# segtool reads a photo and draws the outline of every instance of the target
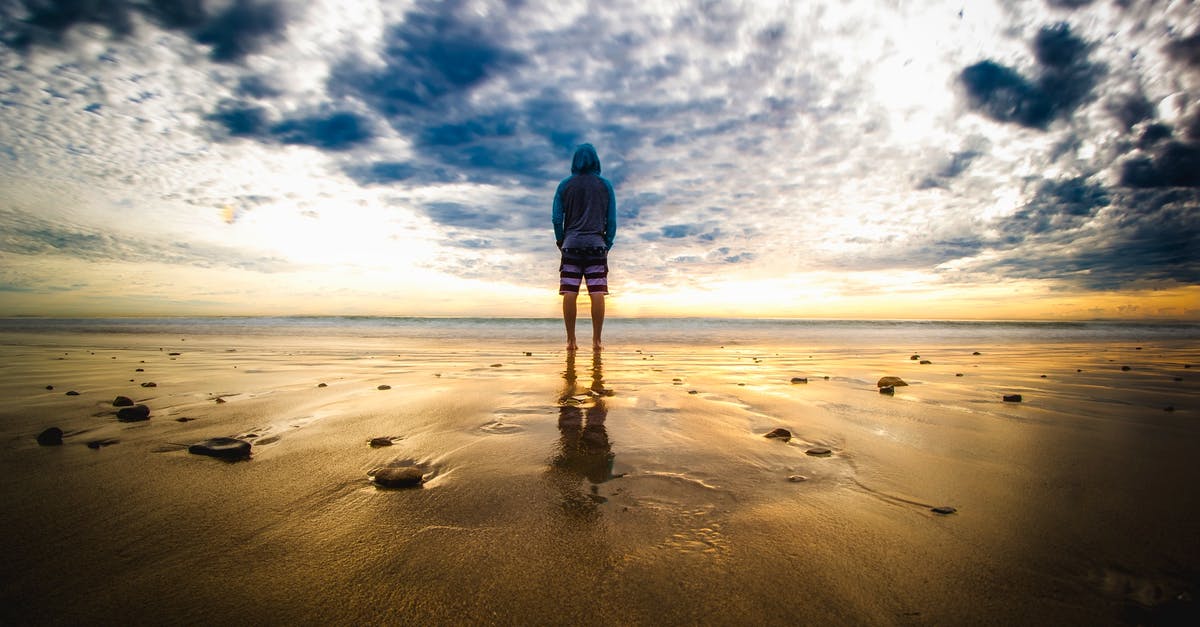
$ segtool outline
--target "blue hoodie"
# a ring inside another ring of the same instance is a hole
[[[557,188],[553,202],[552,219],[558,248],[577,248],[600,247],[610,249],[614,242],[617,226],[615,193],[610,182],[600,175],[601,167],[598,155],[593,145],[584,143],[578,146],[574,155],[571,169],[572,175],[563,180]]]

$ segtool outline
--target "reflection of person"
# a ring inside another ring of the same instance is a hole
[[[551,463],[551,470],[562,494],[565,506],[586,512],[594,510],[596,504],[605,500],[595,494],[595,486],[611,479],[614,459],[605,424],[608,412],[605,397],[611,394],[603,386],[601,357],[598,353],[593,355],[592,382],[586,391],[578,389],[573,352],[568,352],[566,366],[563,377],[565,384],[559,396],[559,415],[558,426],[560,433],[559,448]],[[591,494],[579,490],[579,479],[585,479],[592,484]]]
[[[595,147],[587,143],[579,145],[573,157],[571,174],[558,185],[553,202],[552,219],[557,245],[561,252],[559,293],[563,296],[563,314],[567,337],[567,350],[577,349],[575,326],[577,308],[576,301],[581,283],[586,283],[591,304],[591,316],[593,331],[593,350],[601,350],[601,337],[605,311],[605,296],[608,292],[607,280],[608,266],[607,254],[613,245],[617,226],[615,193],[611,183],[600,175],[601,165]]]

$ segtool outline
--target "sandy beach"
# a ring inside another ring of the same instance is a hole
[[[643,342],[619,333],[602,354],[564,352],[558,339],[298,337],[72,333],[31,335],[0,333],[0,488],[3,537],[1,624],[1006,624],[1184,624],[1197,620],[1200,574],[1200,348],[1194,340],[1013,342],[955,338],[856,342]],[[187,452],[189,444],[227,436],[252,444],[249,460],[229,462]],[[383,488],[372,479],[382,468],[416,465],[424,479],[418,488]],[[149,420],[119,421],[113,402],[120,395],[150,409]],[[51,426],[63,430],[62,445],[40,445],[36,436]],[[882,395],[876,382],[887,375],[909,384]],[[763,437],[781,427],[791,439]]]

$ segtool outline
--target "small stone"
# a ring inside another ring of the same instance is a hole
[[[218,397],[215,399],[215,403],[219,404],[223,404],[227,402],[224,397]]]
[[[45,386],[46,391],[47,390],[53,390],[54,388],[54,386],[52,385],[49,385]]]
[[[894,386],[884,386],[879,388],[879,393],[887,395],[895,395],[895,390]]]
[[[696,390],[689,390],[687,394],[694,395],[698,394],[698,391]]]
[[[916,354],[915,354],[911,356],[910,359],[911,360],[915,361],[920,359],[920,356]]]
[[[1174,412],[1175,408],[1171,405],[1169,405],[1164,408],[1164,411],[1169,412]]]
[[[797,483],[809,481],[807,477],[803,475],[792,475],[788,477],[788,481]]]
[[[370,439],[369,445],[374,448],[392,446],[394,441],[388,437],[378,437]]]
[[[524,351],[524,356],[532,356],[532,352],[526,351],[525,353]]]
[[[978,351],[976,351],[971,354],[974,356],[979,356],[982,354]]]
[[[808,383],[808,379],[803,377],[794,377],[789,381],[793,384],[804,384]]]
[[[91,449],[97,450],[103,447],[118,443],[120,441],[116,439],[100,439],[98,440],[87,441],[86,446]]]
[[[72,390],[65,393],[66,396],[76,396],[80,395],[80,393],[76,391]]]
[[[805,454],[812,456],[828,456],[832,454],[832,452],[830,449],[823,447],[815,447],[807,450]]]
[[[1130,371],[1132,367],[1128,366],[1122,366],[1121,369],[1123,371]]]
[[[141,382],[141,387],[146,388],[152,388],[157,387],[157,384],[153,382],[143,382],[142,384]]]
[[[490,367],[495,368],[503,367],[501,366],[504,364],[498,363],[494,363],[496,364],[491,364]]]
[[[194,418],[186,417],[180,417],[175,419],[176,422],[184,423],[189,422],[195,420]]]
[[[790,440],[792,436],[791,432],[789,430],[782,428],[777,428],[764,435],[765,438],[780,439],[786,442]]]
[[[322,388],[327,387],[327,384],[323,382],[317,385],[318,388]]]
[[[921,360],[919,363],[922,365],[931,365],[932,363],[932,361],[928,360]]]
[[[145,371],[144,368],[137,368],[136,367],[135,372],[143,372]]]
[[[377,387],[378,390],[390,390],[392,386],[384,384]]]
[[[421,485],[424,473],[420,468],[413,466],[406,466],[404,467],[394,467],[384,468],[375,473],[373,478],[374,482],[381,487],[392,488],[417,487]]]
[[[955,376],[958,377],[962,377],[965,375],[962,373],[956,373]]]
[[[1040,378],[1048,378],[1048,376],[1044,374],[1040,375]]]
[[[1004,402],[1009,402],[1018,403],[1023,401],[1021,394],[1009,394],[1002,397]]]
[[[178,352],[177,352],[169,352],[168,355],[171,356],[178,356],[182,354]]]
[[[953,507],[949,506],[937,506],[939,507],[934,507],[929,511],[942,515],[948,515],[956,513],[957,509]]]
[[[128,407],[134,405],[134,401],[128,397],[122,396],[117,396],[112,402],[113,407]]]
[[[40,446],[53,446],[62,444],[63,432],[59,427],[51,427],[42,431],[36,438]]]
[[[119,410],[117,414],[118,420],[124,422],[132,422],[149,420],[150,415],[150,409],[145,405],[136,405],[131,407],[124,407]]]
[[[252,447],[250,443],[236,438],[218,437],[206,440],[188,447],[188,453],[214,457],[226,460],[236,460],[245,459],[250,456]]]
[[[899,377],[891,376],[884,376],[877,383],[877,387],[883,387],[888,386],[895,387],[905,386],[909,385]]]

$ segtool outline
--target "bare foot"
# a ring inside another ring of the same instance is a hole
[[[566,350],[570,352],[576,351],[578,347],[576,343],[574,342],[569,342],[566,347]]]
[[[594,343],[593,346],[593,350],[594,352],[598,352],[602,351],[602,347],[600,343]]]

